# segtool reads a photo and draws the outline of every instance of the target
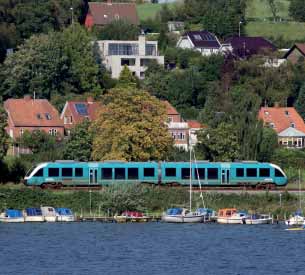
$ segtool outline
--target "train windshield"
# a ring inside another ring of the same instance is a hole
[[[32,166],[34,167],[30,168],[26,174],[26,177],[30,176],[30,175],[36,167],[37,166]]]
[[[285,177],[285,176],[279,169],[275,169],[275,177]]]

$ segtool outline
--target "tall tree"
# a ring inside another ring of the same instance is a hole
[[[305,10],[304,1],[302,0],[290,0],[289,11],[289,15],[296,21],[304,22],[305,20]]]
[[[295,106],[295,107],[298,112],[302,117],[305,121],[305,83],[304,83],[299,92],[299,94],[296,101]]]
[[[134,161],[161,160],[165,158],[172,146],[172,139],[165,124],[166,116],[165,106],[155,98],[151,96],[146,92],[129,87],[119,87],[111,90],[103,97],[102,102],[106,105],[90,128],[93,134],[93,149],[92,156],[94,160],[106,160],[112,159]]]
[[[90,161],[91,159],[92,147],[92,134],[89,130],[90,123],[89,120],[84,120],[83,122],[75,126],[72,130],[69,138],[65,146],[64,154],[64,158],[66,159],[73,160],[86,161]]]
[[[0,108],[0,161],[2,161],[4,157],[5,156],[9,146],[9,138],[7,134],[5,129],[7,125],[7,114],[3,107],[1,105]]]

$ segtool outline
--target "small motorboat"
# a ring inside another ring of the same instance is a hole
[[[285,221],[285,224],[289,226],[292,226],[303,225],[305,220],[303,215],[301,211],[296,211],[289,219]]]
[[[242,211],[237,211],[237,209],[233,208],[226,208],[224,209],[220,209],[218,212],[217,218],[217,222],[221,224],[245,224],[247,218],[249,218],[249,216],[246,212]]]
[[[45,221],[48,222],[56,222],[57,220],[57,214],[55,210],[55,208],[47,206],[43,207],[41,207],[41,211]]]
[[[26,222],[43,222],[45,221],[40,208],[26,208],[24,212],[26,212],[25,213],[24,217]]]
[[[71,222],[75,221],[75,217],[72,211],[70,210],[72,209],[66,208],[56,208],[55,210],[57,214],[57,221],[62,222]]]
[[[196,211],[194,212],[192,212],[185,208],[170,208],[163,214],[161,220],[165,222],[172,223],[199,223],[204,221],[204,214],[201,213]]]
[[[256,225],[261,224],[268,224],[272,223],[272,217],[270,215],[262,214],[254,214],[247,218],[246,220],[246,224]]]
[[[129,222],[146,222],[150,220],[151,218],[152,217],[146,216],[142,213],[137,211],[125,211],[120,215],[118,215],[114,216],[115,221],[120,223]]]
[[[1,213],[0,216],[0,222],[11,223],[20,223],[25,221],[22,211],[13,209],[8,209],[4,211],[6,212]]]

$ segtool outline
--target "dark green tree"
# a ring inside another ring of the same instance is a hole
[[[0,162],[1,162],[6,154],[7,151],[9,146],[9,138],[7,134],[5,129],[7,125],[7,114],[3,107],[1,105],[0,108]]]
[[[300,90],[299,93],[299,94],[295,103],[295,107],[298,112],[302,117],[305,121],[305,83]]]
[[[305,20],[305,10],[304,1],[302,0],[290,0],[289,10],[289,14],[295,21],[304,22]]]
[[[262,137],[262,139],[260,143],[259,144],[257,159],[258,161],[265,162],[270,162],[275,151],[278,147],[278,138],[277,134],[273,129],[269,128],[263,128]]]
[[[83,122],[77,125],[72,129],[68,140],[65,146],[64,153],[64,158],[70,160],[86,161],[90,161],[91,159],[92,147],[92,135],[90,131],[89,133],[89,128],[90,124],[89,120],[84,120]]]

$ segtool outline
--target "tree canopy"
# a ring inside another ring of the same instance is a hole
[[[111,159],[133,161],[161,160],[166,158],[167,152],[171,149],[173,140],[169,134],[165,122],[167,117],[164,105],[144,91],[129,87],[119,87],[110,90],[102,99],[105,106],[90,128],[93,135],[93,149],[92,156],[94,160],[107,160]]]

